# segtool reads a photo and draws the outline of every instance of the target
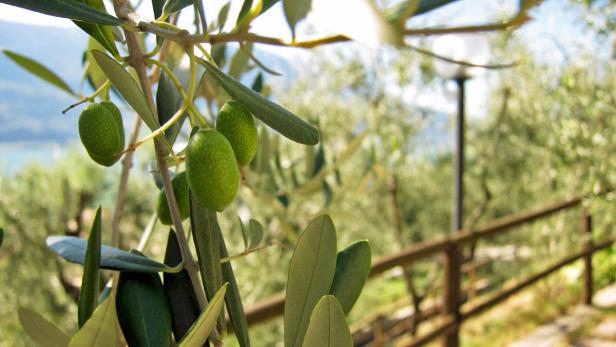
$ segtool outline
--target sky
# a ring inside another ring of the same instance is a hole
[[[593,36],[585,32],[579,20],[579,10],[572,1],[546,0],[530,14],[536,19],[516,32],[542,60],[557,64],[563,61],[563,54],[557,47],[556,42],[565,47],[573,54],[585,51],[593,51]],[[461,0],[426,15],[413,18],[407,25],[411,27],[446,26],[477,24],[490,22],[497,18],[508,18],[517,10],[518,0]],[[313,0],[313,8],[306,20],[298,24],[297,35],[299,40],[331,34],[351,28],[350,33],[362,35],[362,30],[370,29],[369,19],[356,10],[350,15],[346,9],[350,8],[357,9],[357,0]],[[415,86],[409,86],[401,96],[418,106],[436,109],[448,114],[455,112],[455,86],[450,82],[443,91],[425,90]],[[467,85],[467,112],[471,119],[483,119],[487,114],[486,107],[489,87],[496,77],[498,72],[489,72],[472,79]],[[27,24],[77,29],[70,20],[43,15],[0,3],[0,21],[15,21]],[[287,26],[281,2],[252,23],[251,31],[263,35],[291,40],[291,33]],[[263,45],[259,45],[259,51],[278,56],[291,63],[297,69],[301,69],[302,64],[308,60],[311,54],[309,50]],[[380,48],[367,39],[366,42],[352,44],[353,48],[370,60]],[[210,24],[227,0],[209,0],[204,2],[205,10]],[[226,29],[230,30],[239,11],[242,1],[233,0]],[[144,18],[153,19],[149,1],[144,0],[140,13]],[[185,28],[192,27],[192,14],[186,13],[181,16],[179,26]],[[493,60],[489,63],[505,63]],[[111,6],[107,2],[107,8],[111,11]],[[350,45],[346,43],[337,46]]]

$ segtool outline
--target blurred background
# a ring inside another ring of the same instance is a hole
[[[248,85],[260,84],[260,91],[319,127],[322,142],[314,148],[295,144],[261,126],[261,148],[246,174],[253,188],[243,188],[233,205],[219,216],[231,255],[244,250],[237,216],[246,223],[251,217],[264,224],[267,240],[275,245],[232,261],[247,307],[284,289],[292,247],[308,221],[323,212],[330,213],[338,229],[339,248],[356,239],[369,239],[373,249],[373,260],[421,242],[451,234],[454,192],[455,129],[459,92],[456,82],[435,69],[436,57],[421,50],[435,48],[435,36],[408,38],[406,43],[420,50],[375,47],[369,42],[343,43],[308,49],[253,45],[252,54],[280,76],[269,73],[242,56],[236,44],[227,45],[225,67]],[[608,0],[545,0],[530,11],[531,20],[518,29],[481,34],[490,52],[483,65],[504,65],[508,68],[484,69],[465,83],[466,119],[462,226],[472,228],[498,218],[572,197],[609,190],[616,182],[616,99],[614,30],[616,3]],[[89,230],[96,207],[101,203],[107,227],[114,204],[120,165],[105,169],[91,162],[78,140],[77,123],[80,106],[62,115],[61,111],[77,100],[22,70],[2,54],[0,59],[0,226],[6,230],[0,256],[0,346],[30,346],[15,316],[18,305],[34,308],[68,332],[74,331],[75,299],[80,285],[81,269],[58,259],[45,246],[45,237],[52,234],[80,235]],[[613,237],[616,209],[614,192],[583,201],[583,206],[523,226],[518,231],[480,242],[473,254],[472,280],[467,295],[486,295],[515,279],[535,272],[582,246],[580,211],[584,207],[593,217],[594,237]],[[582,264],[575,263],[515,296],[503,305],[467,322],[462,329],[463,346],[504,346],[566,312],[568,307],[579,302],[582,289]],[[39,60],[85,96],[93,91],[84,77],[84,54],[89,37],[67,20],[44,16],[0,4],[0,46]],[[443,275],[440,257],[433,257],[403,269],[395,268],[369,282],[349,318],[356,332],[414,302],[426,306],[441,296]],[[139,150],[130,178],[126,213],[121,225],[123,249],[135,247],[155,208],[158,189],[149,170],[153,149],[145,146]],[[460,26],[503,21],[516,13],[519,1],[461,0],[410,20],[410,27]],[[337,23],[316,8],[329,6],[325,0],[313,2],[314,11],[297,28],[297,39],[335,32]],[[290,39],[281,3],[254,21],[253,32]],[[600,289],[616,281],[616,250],[608,248],[593,257],[595,286]],[[251,326],[251,334],[257,346],[275,346],[283,335],[281,318]],[[158,224],[145,253],[162,260],[167,230]],[[226,1],[205,1],[206,13],[217,14]],[[206,95],[196,102],[202,109],[213,108]],[[191,26],[191,14],[181,17],[179,26]],[[241,4],[231,3],[229,18],[234,18]],[[124,105],[125,126],[135,117]],[[180,75],[187,67],[179,60],[175,71]],[[147,17],[151,10],[147,1],[140,10]],[[380,1],[381,7],[394,6],[398,1]]]

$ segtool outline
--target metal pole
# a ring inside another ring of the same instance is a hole
[[[454,207],[452,223],[452,230],[455,232],[462,229],[463,225],[463,198],[464,154],[464,129],[465,107],[465,77],[455,78],[458,89],[458,109],[455,127],[455,143],[454,166]]]

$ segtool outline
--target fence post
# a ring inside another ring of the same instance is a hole
[[[584,245],[585,249],[589,252],[584,256],[584,285],[583,296],[584,304],[588,305],[592,305],[593,287],[593,282],[592,261],[593,249],[592,226],[592,217],[589,213],[585,208],[582,215],[582,226],[584,233],[586,241]]]
[[[451,243],[445,252],[444,263],[444,275],[443,308],[443,315],[454,315],[458,323],[460,320],[460,314],[459,310],[461,291],[461,279],[462,253],[458,246],[455,243]],[[442,345],[444,347],[459,347],[459,326],[457,326],[450,332],[444,335]]]

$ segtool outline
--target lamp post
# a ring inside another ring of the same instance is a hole
[[[454,198],[452,218],[452,233],[461,230],[463,226],[463,205],[464,187],[463,183],[464,169],[464,151],[465,97],[465,84],[467,80],[480,73],[483,69],[473,66],[452,63],[439,58],[435,62],[435,71],[444,78],[454,80],[458,88],[458,100],[457,115],[455,123],[454,177]],[[459,347],[460,304],[461,294],[461,269],[463,261],[463,255],[460,249],[454,244],[447,250],[444,262],[444,276],[445,280],[443,298],[443,314],[454,317],[457,322],[456,326],[444,335],[443,342],[443,347]],[[460,62],[469,63],[475,65],[485,65],[489,57],[489,46],[483,37],[475,35],[465,35],[461,36],[445,35],[436,39],[433,46],[433,51],[436,55]]]

